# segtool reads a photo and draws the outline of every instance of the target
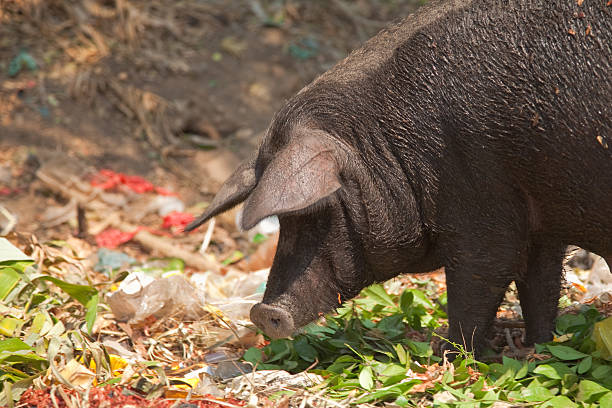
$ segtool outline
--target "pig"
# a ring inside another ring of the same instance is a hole
[[[204,213],[186,229],[190,231],[216,215],[244,202],[240,225],[246,231],[273,214],[280,220],[280,238],[262,302],[251,308],[250,319],[273,339],[286,336],[359,293],[363,287],[406,273],[421,273],[444,267],[448,293],[449,339],[480,355],[505,292],[512,281],[516,283],[529,343],[550,341],[558,308],[565,248],[575,244],[612,261],[612,8],[607,0],[453,0],[435,1],[383,31],[293,96],[274,116],[256,155],[242,164],[225,183]]]

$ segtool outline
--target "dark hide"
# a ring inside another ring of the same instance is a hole
[[[281,226],[280,240],[263,302],[251,311],[252,320],[273,337],[284,336],[338,305],[337,301],[353,297],[366,285],[408,272],[424,272],[443,266],[446,270],[451,340],[479,351],[509,282],[516,281],[530,342],[550,341],[558,302],[565,246],[573,243],[612,260],[612,8],[603,0],[586,0],[579,7],[575,0],[476,0],[435,3],[378,35],[292,98],[275,116],[253,166],[247,166],[255,177],[233,176],[207,211],[192,227],[246,199],[242,226],[250,227],[265,216],[278,214]]]

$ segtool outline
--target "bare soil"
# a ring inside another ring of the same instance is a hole
[[[12,176],[0,181],[0,187],[23,187],[17,191],[0,195],[0,204],[19,217],[18,230],[49,236],[51,232],[41,227],[38,217],[44,208],[56,199],[35,184],[30,186],[35,179],[19,180],[27,154],[35,156],[39,164],[66,168],[68,173],[81,175],[105,168],[140,176],[178,192],[187,203],[208,199],[239,162],[254,152],[273,114],[284,101],[390,21],[415,9],[419,1],[345,0],[322,1],[194,1],[97,0],[67,1],[0,0],[0,165],[9,169]],[[17,73],[14,66],[23,52],[33,60],[35,68],[23,61]]]

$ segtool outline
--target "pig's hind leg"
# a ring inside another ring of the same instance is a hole
[[[554,322],[558,312],[558,305],[560,294],[562,270],[566,247],[562,244],[544,239],[537,239],[531,241],[528,251],[528,265],[525,275],[518,278],[516,282],[522,311],[526,326],[527,340],[528,344],[547,342],[551,340],[554,327]]]

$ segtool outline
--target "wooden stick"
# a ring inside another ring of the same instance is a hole
[[[197,253],[193,253],[173,244],[166,239],[154,235],[145,230],[141,230],[135,235],[133,239],[149,249],[156,250],[169,257],[175,257],[183,259],[186,264],[202,271],[206,270],[210,270],[215,272],[219,272],[219,264]],[[113,225],[120,230],[127,232],[134,232],[138,227],[124,222],[117,222]]]
[[[218,272],[220,268],[218,263],[198,253],[188,251],[180,247],[166,239],[154,235],[146,231],[141,230],[132,238],[148,249],[157,251],[168,257],[175,257],[183,259],[186,264],[201,271],[207,270]],[[65,185],[51,176],[41,171],[37,173],[38,178],[54,191],[68,198],[76,201],[80,207],[86,210],[93,210],[110,213],[112,209],[107,205],[101,202],[95,191],[91,194],[87,195]],[[120,217],[115,217],[110,224],[124,232],[132,232],[137,230],[137,226],[121,221]]]

